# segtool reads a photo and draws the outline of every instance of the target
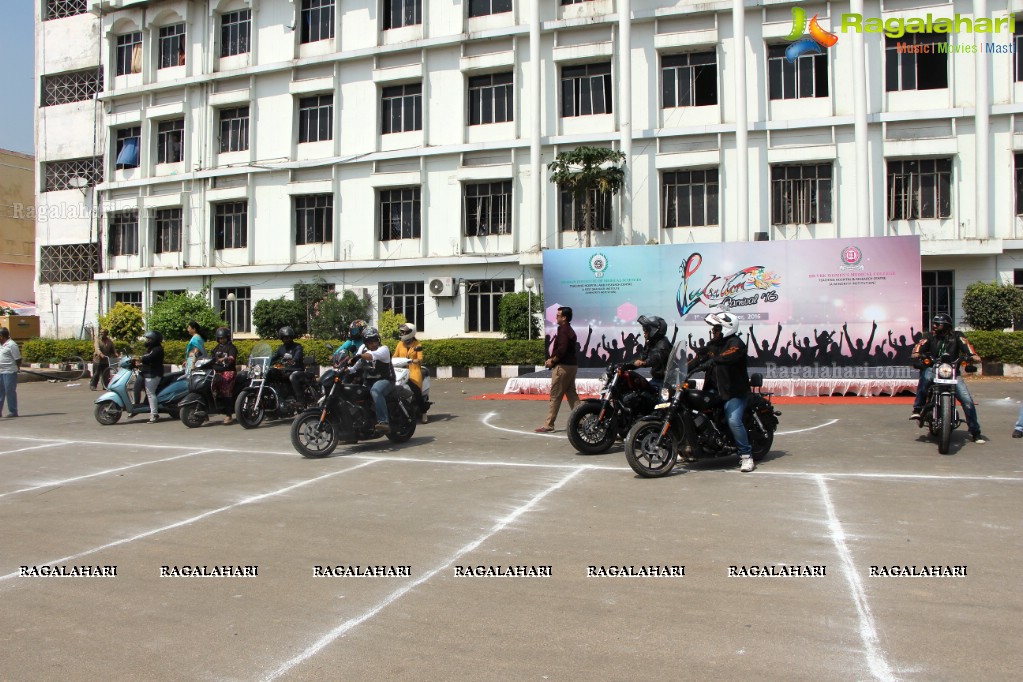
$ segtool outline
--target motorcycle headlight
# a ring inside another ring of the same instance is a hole
[[[255,379],[262,378],[264,369],[262,365],[256,365],[251,368],[250,374],[250,378]]]
[[[942,379],[951,379],[953,375],[953,369],[951,365],[946,363],[939,365],[936,371],[937,376]]]
[[[661,390],[660,396],[662,401],[666,401],[670,400],[671,396],[671,389],[665,385]]]

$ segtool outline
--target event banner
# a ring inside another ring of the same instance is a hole
[[[580,350],[580,366],[597,366],[634,357],[644,340],[636,320],[640,315],[659,316],[668,321],[668,339],[685,340],[693,353],[708,340],[709,329],[704,319],[709,312],[725,307],[741,319],[740,333],[749,346],[750,365],[772,367],[833,368],[908,365],[911,347],[921,331],[921,272],[919,236],[606,247],[549,250],[544,252],[545,333],[549,341],[556,332],[555,315],[558,306],[571,306]]]

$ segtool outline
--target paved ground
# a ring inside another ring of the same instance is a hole
[[[471,400],[474,395],[501,391],[500,380],[435,381],[433,420],[401,448],[383,442],[354,445],[325,460],[305,460],[291,450],[286,423],[249,430],[217,424],[190,431],[176,421],[149,426],[138,418],[105,428],[95,422],[86,381],[77,386],[39,383],[19,385],[22,417],[0,423],[0,680],[547,680],[732,680],[748,678],[799,680],[1010,680],[1023,670],[1020,568],[1023,564],[1023,441],[1008,438],[1023,394],[1017,381],[972,381],[990,444],[965,443],[965,429],[956,432],[953,453],[944,457],[907,421],[908,405],[784,405],[775,452],[751,475],[738,474],[735,460],[697,466],[661,480],[641,480],[627,467],[620,447],[594,458],[573,453],[563,434],[532,434],[545,412],[544,402]],[[684,577],[587,577],[590,566],[684,566]],[[966,577],[870,577],[871,566],[965,566]],[[728,577],[730,567],[826,566],[819,577]],[[258,566],[256,577],[160,577],[186,566]],[[116,577],[22,577],[23,566],[33,573],[55,567],[116,566]],[[316,577],[316,567],[380,566],[408,576]],[[551,571],[550,577],[474,577],[456,573],[513,565]]]

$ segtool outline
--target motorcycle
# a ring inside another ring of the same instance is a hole
[[[144,381],[140,371],[136,368],[132,357],[124,354],[117,363],[118,371],[110,381],[105,392],[97,398],[94,413],[96,420],[103,425],[113,425],[119,421],[123,413],[127,413],[129,418],[141,413],[150,414],[148,399],[143,393],[143,402],[137,404],[130,398],[129,385],[133,377],[138,381]],[[158,412],[168,414],[173,420],[178,418],[180,400],[188,393],[188,385],[183,372],[172,372],[162,377],[157,389]]]
[[[937,438],[939,454],[947,454],[950,448],[951,432],[960,426],[962,421],[956,399],[956,388],[962,367],[968,373],[977,372],[976,366],[969,364],[966,358],[955,359],[945,353],[936,361],[931,357],[924,358],[922,363],[925,367],[934,367],[934,378],[927,390],[925,402],[920,414],[919,427],[928,427],[929,435]]]
[[[629,363],[612,363],[607,367],[599,399],[587,399],[580,402],[570,414],[567,429],[569,442],[577,451],[587,454],[600,454],[609,450],[617,438],[624,438],[637,419],[652,412],[659,398],[654,386]]]
[[[231,396],[223,396],[214,393],[213,388],[218,371],[215,358],[204,358],[196,362],[187,380],[189,393],[180,401],[180,418],[187,428],[196,428],[202,426],[214,414],[232,415],[235,403],[234,398],[248,383],[248,371],[236,372],[235,379]]]
[[[283,366],[279,364],[271,365],[271,351],[268,343],[258,343],[253,347],[249,360],[249,385],[238,394],[234,407],[239,424],[244,428],[251,429],[258,427],[265,419],[289,419],[316,402],[322,393],[313,373],[306,370],[313,380],[306,382],[305,395],[295,396],[289,377]]]
[[[353,444],[359,441],[376,439],[385,435],[393,443],[407,442],[413,435],[420,415],[418,402],[408,382],[408,358],[394,358],[395,388],[387,398],[390,431],[385,434],[375,430],[376,414],[369,386],[363,385],[361,378],[350,375],[345,360],[335,360],[333,368],[323,373],[318,381],[324,392],[316,407],[303,412],[294,420],[291,430],[291,441],[296,450],[306,458],[320,458],[329,456],[340,443]]]
[[[684,342],[680,342],[673,350],[667,369],[660,402],[652,414],[646,415],[633,425],[625,439],[626,458],[632,469],[643,478],[663,477],[672,470],[680,457],[690,461],[735,455],[738,451],[725,417],[724,402],[715,392],[698,390],[691,376],[708,368],[704,363],[687,372]],[[763,376],[755,372],[750,378],[751,388],[758,389],[750,394],[743,419],[748,432],[754,461],[761,461],[770,450],[781,412],[775,411],[770,399],[771,393],[762,393]]]

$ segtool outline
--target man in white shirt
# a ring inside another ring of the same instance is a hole
[[[0,326],[0,415],[2,415],[5,402],[8,412],[6,416],[10,418],[18,417],[17,390],[17,379],[22,359],[18,346],[10,337],[9,329]]]
[[[378,330],[374,327],[367,327],[363,332],[363,345],[357,354],[358,360],[349,371],[353,373],[362,371],[365,385],[369,385],[375,408],[377,423],[374,428],[377,432],[387,433],[390,429],[386,398],[394,388],[393,372],[389,347],[382,344]]]

